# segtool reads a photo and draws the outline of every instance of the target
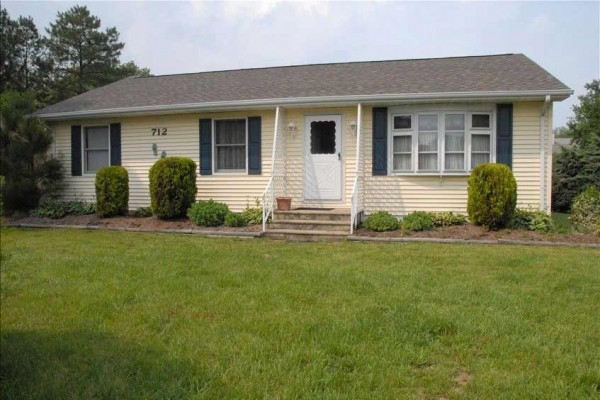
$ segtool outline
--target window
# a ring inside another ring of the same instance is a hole
[[[434,171],[438,169],[438,114],[422,114],[418,116],[418,171]]]
[[[246,119],[233,119],[231,120],[215,120],[215,172],[246,172]]]
[[[88,127],[85,127],[83,132],[84,136],[83,140],[84,148],[84,169],[85,173],[93,174],[101,168],[110,165],[109,155],[110,151],[109,134],[109,130],[108,126],[92,126]]]
[[[493,161],[494,125],[494,114],[490,111],[479,112],[452,106],[425,106],[404,106],[391,109],[389,153],[390,162],[389,166],[393,172],[419,174],[465,174],[479,164]],[[481,105],[473,105],[472,108],[483,109]]]
[[[408,115],[404,115],[400,116],[394,116],[393,135],[393,169],[397,171],[412,171],[412,129],[411,131],[412,123],[412,116]]]
[[[310,148],[311,154],[334,154],[336,151],[336,130],[335,121],[311,121],[310,136]]]
[[[491,148],[491,114],[471,114],[471,169],[480,164],[490,162]]]

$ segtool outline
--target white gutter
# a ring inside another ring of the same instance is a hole
[[[299,97],[212,102],[181,104],[145,106],[49,113],[41,113],[35,114],[40,118],[46,120],[58,120],[103,117],[169,114],[174,114],[217,111],[225,111],[290,105],[315,107],[322,106],[339,106],[354,105],[359,102],[367,102],[372,105],[409,102],[414,103],[418,102],[477,101],[500,101],[509,99],[527,101],[543,100],[545,95],[551,94],[555,100],[564,100],[574,93],[570,88],[551,91],[534,90],[530,91],[500,91],[466,92],[418,93],[333,96]]]
[[[541,183],[540,206],[540,210],[547,212],[547,179],[546,175],[547,167],[546,163],[547,159],[546,130],[546,116],[547,110],[552,100],[551,95],[546,95],[544,103],[542,107],[540,121],[541,126],[540,131],[540,152],[541,174]]]

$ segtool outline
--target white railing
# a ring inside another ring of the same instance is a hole
[[[282,107],[278,106],[275,112],[275,120],[273,140],[273,145],[271,163],[271,175],[262,196],[263,216],[262,233],[266,231],[267,222],[270,217],[272,218],[275,207],[276,196],[281,195],[285,195],[286,191],[286,154],[285,117],[285,111]]]
[[[363,189],[362,191],[363,182],[362,137],[362,105],[360,102],[357,107],[356,145],[356,152],[355,177],[352,190],[351,201],[350,234],[353,234],[354,229],[358,226],[359,221],[358,218],[363,209]]]

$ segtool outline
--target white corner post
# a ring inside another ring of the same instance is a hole
[[[546,141],[546,134],[547,126],[546,121],[548,108],[551,103],[551,95],[546,95],[544,103],[542,107],[540,121],[540,169],[540,175],[541,179],[540,186],[541,191],[540,196],[540,210],[546,212],[547,210],[547,172],[548,168],[547,163],[547,159],[548,145]]]

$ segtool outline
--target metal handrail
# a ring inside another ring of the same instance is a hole
[[[356,173],[352,190],[351,203],[350,234],[353,234],[354,229],[358,224],[358,215],[361,210],[359,210],[359,200],[362,195],[362,188],[360,184],[362,179],[361,160],[361,154],[362,148],[361,144],[362,136],[361,132],[362,130],[362,105],[360,102],[357,107],[356,145],[355,168]]]
[[[262,216],[262,232],[264,233],[266,230],[266,225],[269,217],[272,217],[274,208],[274,178],[275,177],[271,176],[265,189],[262,195],[262,203],[263,207]]]

